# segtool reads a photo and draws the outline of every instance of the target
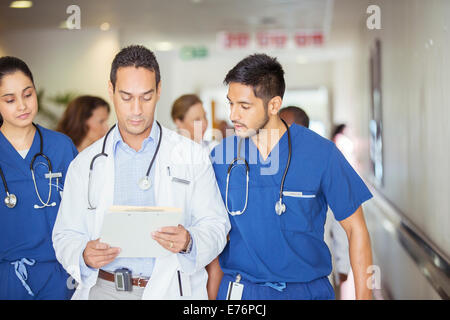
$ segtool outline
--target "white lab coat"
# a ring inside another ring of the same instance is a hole
[[[340,224],[335,218],[330,208],[327,212],[327,217],[326,222],[324,228],[325,232],[324,235],[324,239],[330,250],[332,256],[333,270],[336,279],[339,279],[339,273],[345,274],[349,274],[351,266],[350,265],[349,250],[348,239],[346,234],[343,228]],[[339,283],[335,283],[336,286]]]
[[[189,263],[178,254],[172,254],[166,257],[156,259],[153,272],[143,294],[143,299],[208,299],[206,285],[208,276],[204,267],[220,254],[226,244],[226,238],[230,228],[230,224],[208,155],[201,146],[162,126],[162,139],[158,155],[155,161],[155,197],[157,206],[180,207],[184,213],[184,226],[189,230],[196,247],[195,263]],[[112,149],[114,132],[110,133],[106,145],[106,153],[110,156],[98,158],[95,163],[91,189],[91,201],[97,210],[88,210],[88,201],[87,196],[89,168],[92,158],[101,151],[104,137],[78,155],[69,168],[65,183],[65,190],[53,231],[53,243],[57,259],[78,284],[77,289],[72,299],[88,299],[90,288],[96,284],[98,271],[93,272],[82,282],[80,270],[80,259],[88,241],[99,238],[105,211],[113,204],[114,182],[114,159]],[[187,273],[191,282],[192,296],[180,297],[177,270]],[[190,181],[190,185],[172,181],[172,177]]]

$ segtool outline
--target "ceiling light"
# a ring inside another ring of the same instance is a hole
[[[173,47],[172,43],[168,42],[159,42],[157,43],[156,44],[156,50],[161,51],[169,51],[173,49]]]
[[[309,60],[307,57],[300,55],[298,57],[297,55],[296,62],[299,64],[306,64],[310,61]]]
[[[108,31],[110,28],[110,24],[107,22],[105,22],[100,25],[100,29],[103,31]]]
[[[9,7],[12,8],[29,8],[33,6],[33,2],[31,1],[12,1]]]
[[[67,22],[66,20],[65,20],[61,22],[58,27],[61,29],[68,29]]]

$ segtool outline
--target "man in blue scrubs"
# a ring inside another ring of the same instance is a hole
[[[219,288],[218,299],[334,299],[334,293],[327,277],[332,269],[330,252],[324,241],[324,227],[328,205],[336,217],[348,235],[351,263],[354,274],[357,299],[371,299],[371,290],[366,286],[371,275],[367,271],[372,262],[370,242],[362,211],[361,204],[372,197],[366,186],[332,142],[301,126],[294,124],[288,129],[278,114],[281,107],[285,86],[283,69],[276,59],[263,54],[255,54],[244,59],[228,72],[224,82],[229,86],[227,96],[230,106],[230,118],[234,125],[236,135],[227,138],[211,152],[214,169],[223,200],[230,214],[231,228],[228,244],[219,258],[220,266],[224,274]],[[276,213],[275,204],[280,201],[280,189],[285,211]],[[238,158],[233,167],[229,165]],[[247,173],[249,178],[247,187]]]

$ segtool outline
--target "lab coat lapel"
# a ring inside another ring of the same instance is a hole
[[[162,126],[162,139],[159,152],[155,160],[155,194],[156,206],[170,206],[171,202],[172,202],[170,190],[170,178],[168,174],[167,168],[170,164],[169,165],[170,156],[170,142],[167,137],[168,131]]]
[[[164,299],[174,276],[178,267],[178,261],[175,254],[170,255],[162,258],[155,259],[155,263],[152,275],[147,285],[143,295],[143,299]],[[162,139],[159,152],[155,161],[155,192],[156,206],[170,206],[172,202],[172,194],[170,191],[170,178],[167,171],[167,167],[169,164],[171,146],[167,136],[168,132],[163,126],[162,128]]]
[[[103,180],[103,184],[100,188],[96,188],[97,194],[99,201],[96,211],[94,231],[94,240],[100,237],[103,221],[104,215],[109,208],[113,204],[114,190],[114,166],[113,141],[113,137],[115,133],[115,130],[118,130],[116,125],[116,127],[110,135],[108,139],[107,143],[105,147],[105,151],[108,155],[106,160]]]

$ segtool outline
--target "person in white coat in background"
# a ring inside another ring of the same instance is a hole
[[[230,224],[216,181],[208,153],[193,141],[163,127],[154,118],[154,112],[161,93],[161,85],[159,67],[154,54],[143,46],[129,46],[119,51],[112,64],[109,86],[109,92],[114,104],[118,122],[104,137],[83,151],[71,164],[67,174],[65,191],[53,232],[53,243],[58,260],[77,282],[77,289],[72,299],[208,299],[206,287],[208,277],[205,268],[224,248]],[[173,254],[159,258],[119,258],[120,249],[101,242],[100,236],[104,214],[111,205],[177,207],[183,210],[183,223],[177,226],[160,228],[160,232],[153,232],[151,237]],[[117,291],[116,287],[122,288],[115,275],[124,275],[124,270],[132,276],[131,289]]]

